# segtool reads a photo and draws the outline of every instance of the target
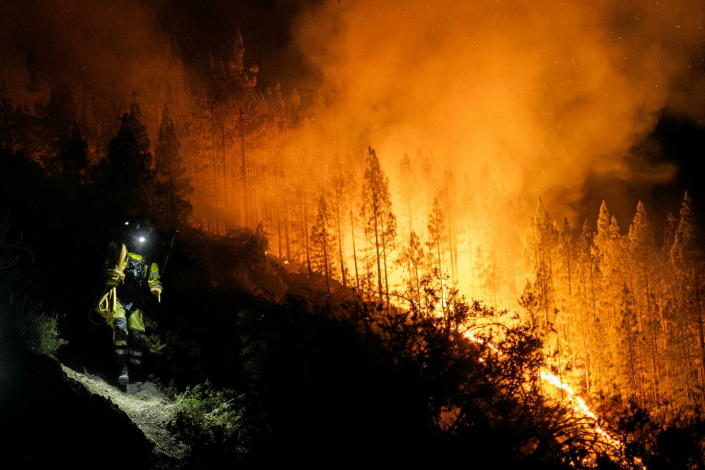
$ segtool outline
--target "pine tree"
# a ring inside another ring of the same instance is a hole
[[[491,298],[495,309],[497,306],[497,291],[498,287],[497,264],[492,253],[486,256],[479,245],[476,249],[474,268],[474,272],[478,287],[484,298]]]
[[[444,245],[447,239],[446,224],[445,217],[440,205],[439,197],[435,197],[433,203],[431,210],[429,214],[427,227],[428,233],[428,239],[427,243],[429,255],[432,260],[433,272],[438,281],[440,288],[440,297],[441,307],[444,313],[446,309],[446,276],[443,259]]]
[[[399,171],[400,177],[403,183],[401,186],[401,194],[403,201],[406,214],[408,229],[410,234],[413,230],[413,196],[416,189],[416,178],[410,157],[405,153],[400,163]]]
[[[554,299],[553,264],[553,255],[558,239],[558,232],[542,202],[539,198],[533,218],[528,239],[528,250],[534,273],[534,280],[531,284],[538,303],[543,313],[543,319],[539,322],[541,334],[546,336],[553,329],[556,313]]]
[[[656,308],[653,302],[655,282],[654,266],[657,265],[656,253],[651,225],[644,204],[639,200],[628,234],[627,262],[630,275],[626,282],[630,283],[635,300],[637,330],[641,333],[638,338],[637,350],[643,375],[643,381],[641,393],[643,401],[648,393],[655,402],[659,394],[658,387],[660,371],[658,364],[659,359],[658,346],[658,340],[662,330],[662,326],[656,316]],[[648,386],[649,390],[644,389]]]
[[[426,267],[425,262],[427,256],[421,243],[419,238],[414,231],[410,231],[409,241],[401,250],[398,264],[406,268],[405,284],[406,288],[406,294],[412,305],[412,311],[421,311],[426,309],[426,305],[422,305],[422,277]]]
[[[624,402],[628,404],[628,399],[636,396],[640,391],[640,384],[642,380],[642,372],[638,355],[637,345],[639,332],[637,322],[635,300],[631,291],[625,282],[622,289],[621,302],[621,307],[619,313],[619,322],[617,331],[613,332],[617,339],[617,363],[620,369],[618,374],[619,390],[621,396]]]
[[[343,286],[347,286],[347,270],[344,258],[343,235],[343,220],[346,215],[346,209],[349,205],[351,185],[351,169],[346,166],[345,169],[342,164],[338,161],[335,168],[335,173],[332,180],[334,200],[334,211],[336,234],[338,249],[338,262],[340,269],[341,279]]]
[[[670,251],[672,247],[674,242],[677,223],[677,220],[673,214],[674,213],[669,212],[667,216],[663,235],[662,246],[663,250],[670,263]]]
[[[595,238],[595,245],[598,251],[598,257],[601,271],[606,281],[612,280],[617,275],[618,267],[618,261],[620,257],[619,247],[620,241],[620,230],[616,218],[610,214],[605,201],[602,202],[597,222],[597,232]]]
[[[680,211],[680,217],[675,230],[673,244],[670,250],[670,257],[675,280],[674,303],[680,311],[674,318],[676,322],[676,330],[681,337],[679,344],[682,349],[681,354],[686,357],[691,356],[690,352],[694,346],[698,353],[695,358],[698,367],[696,371],[690,373],[696,375],[700,386],[699,400],[705,404],[705,327],[700,296],[699,266],[701,262],[695,243],[695,218],[690,195],[685,192]],[[693,362],[688,360],[681,368],[692,370]]]
[[[315,225],[311,228],[311,241],[312,249],[311,260],[313,269],[318,272],[324,274],[326,288],[326,292],[330,295],[330,279],[333,271],[335,247],[336,240],[334,235],[335,231],[331,214],[325,196],[320,196],[318,203],[317,212]]]
[[[695,229],[694,216],[692,208],[692,200],[687,192],[685,192],[680,211],[680,218],[675,230],[673,243],[670,250],[671,261],[675,269],[683,275],[688,269],[689,264],[692,255]]]
[[[598,365],[596,343],[599,339],[596,334],[597,315],[596,296],[596,286],[597,264],[595,257],[594,236],[589,223],[586,219],[583,224],[581,234],[577,241],[576,251],[577,259],[577,290],[579,309],[579,319],[577,323],[580,339],[580,349],[582,353],[582,358],[584,369],[585,390],[589,395],[595,387],[594,378],[597,373]]]
[[[562,226],[558,236],[558,242],[554,267],[555,306],[560,313],[556,319],[556,328],[559,333],[559,338],[565,346],[561,348],[565,360],[569,360],[573,366],[576,362],[575,352],[576,350],[577,322],[580,321],[578,313],[579,303],[575,301],[575,267],[576,261],[575,244],[571,227],[567,218],[564,218]]]
[[[96,178],[98,186],[105,192],[112,204],[118,207],[123,214],[135,213],[140,214],[147,214],[152,197],[152,186],[154,175],[150,168],[152,156],[149,152],[150,144],[145,126],[141,121],[141,112],[138,104],[132,103],[129,113],[122,115],[120,130],[110,142],[107,157],[102,161],[97,170],[98,174]]]
[[[652,235],[645,207],[642,201],[638,201],[635,215],[630,226],[628,234],[628,239],[641,250],[646,250],[648,246],[652,244]]]
[[[389,189],[389,183],[381,168],[378,158],[374,149],[369,146],[367,165],[364,175],[363,190],[363,198],[361,214],[365,224],[365,233],[374,251],[376,265],[378,298],[381,303],[385,297],[389,305],[389,294],[387,256],[393,245],[396,235],[396,219],[392,211]]]
[[[355,275],[356,285],[356,291],[360,293],[361,286],[359,269],[358,260],[358,256],[355,231],[356,222],[356,218],[351,205],[349,212],[350,221],[351,239],[353,258],[353,262]]]
[[[596,304],[595,333],[602,337],[603,347],[596,351],[596,357],[600,359],[598,364],[599,371],[597,376],[601,385],[602,392],[607,393],[611,396],[620,393],[615,389],[618,379],[619,372],[615,362],[620,353],[618,350],[620,341],[615,335],[618,330],[618,320],[622,294],[621,293],[624,280],[621,272],[624,258],[621,248],[621,239],[620,230],[615,217],[611,215],[604,200],[601,205],[596,225],[597,229],[594,240],[595,254],[598,270],[596,277]]]
[[[677,376],[677,372],[680,368],[680,363],[674,356],[674,352],[679,350],[679,346],[682,329],[676,326],[679,315],[673,300],[678,298],[676,281],[671,258],[671,251],[675,238],[676,227],[679,222],[673,214],[669,212],[666,219],[659,257],[659,264],[671,268],[659,270],[660,291],[661,295],[656,299],[661,329],[659,350],[662,354],[663,371],[661,377],[662,396],[672,404],[671,409],[677,409],[679,400],[681,404],[685,401],[677,399],[677,390],[682,386],[681,381]]]
[[[446,231],[445,238],[447,242],[447,247],[450,266],[450,277],[453,282],[458,281],[458,229],[455,222],[458,214],[458,200],[456,180],[454,174],[449,171],[445,171],[443,179],[443,188],[440,193],[442,205],[445,214],[446,222]],[[495,290],[495,305],[496,303],[496,288]]]

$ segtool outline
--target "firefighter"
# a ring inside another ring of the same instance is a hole
[[[158,264],[149,259],[150,248],[154,241],[151,225],[142,221],[130,220],[123,223],[124,234],[122,243],[111,242],[108,247],[108,257],[105,264],[105,294],[100,298],[96,310],[103,316],[113,332],[113,344],[119,372],[118,383],[124,390],[128,383],[142,382],[144,376],[142,367],[145,327],[143,317],[148,295],[153,295],[160,303],[162,291]]]

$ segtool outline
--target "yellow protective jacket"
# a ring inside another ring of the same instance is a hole
[[[139,269],[140,273],[132,273],[136,276],[146,281],[147,286],[151,292],[157,295],[161,295],[162,287],[158,265],[157,263],[146,263],[142,255],[130,252],[129,253],[124,243],[119,246],[113,242],[108,245],[108,255],[104,267],[105,292],[102,297],[98,300],[95,310],[108,321],[115,316],[117,309],[117,289],[124,281],[126,276],[125,269]]]

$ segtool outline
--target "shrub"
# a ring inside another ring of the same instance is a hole
[[[61,346],[69,342],[60,337],[58,325],[58,315],[43,313],[28,313],[22,316],[21,326],[21,330],[26,341],[30,349],[37,353],[54,357]]]
[[[178,396],[176,401],[177,411],[171,427],[182,434],[196,447],[204,447],[219,446],[234,439],[241,427],[243,416],[243,409],[241,405],[245,395],[238,395],[231,389],[218,390],[213,387],[210,382],[205,382],[188,388]]]

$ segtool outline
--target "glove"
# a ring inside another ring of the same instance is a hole
[[[161,302],[161,298],[162,288],[158,286],[153,286],[150,290],[152,294],[156,297],[159,303]]]

